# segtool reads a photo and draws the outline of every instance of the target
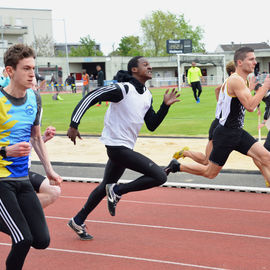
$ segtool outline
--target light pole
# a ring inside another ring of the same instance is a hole
[[[64,27],[65,42],[66,55],[67,69],[68,77],[70,74],[69,64],[68,51],[67,41],[66,28],[65,19],[63,19]]]

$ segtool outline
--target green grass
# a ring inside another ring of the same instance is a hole
[[[207,136],[210,125],[215,116],[216,99],[214,93],[214,87],[203,87],[203,91],[201,97],[201,101],[200,105],[195,102],[191,88],[183,88],[180,97],[181,101],[171,106],[169,112],[164,120],[154,133],[147,130],[144,124],[139,135],[147,135],[182,136]],[[81,98],[81,94],[61,94],[65,101],[58,101],[52,100],[52,94],[43,94],[42,97],[43,108],[42,131],[49,125],[52,125],[56,127],[58,133],[66,133],[69,126],[72,112]],[[104,102],[101,107],[93,106],[86,112],[81,121],[79,129],[82,134],[101,134],[103,127],[103,122],[105,113],[108,107],[107,108]],[[250,113],[246,111],[245,124],[245,129],[257,138],[258,134],[257,127],[258,121],[257,112]],[[156,112],[162,102],[165,89],[151,89],[153,97],[153,106]],[[267,133],[267,128],[262,128],[262,136],[265,137]]]

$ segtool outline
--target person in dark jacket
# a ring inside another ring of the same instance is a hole
[[[118,83],[111,85],[98,88],[91,92],[79,102],[72,114],[70,126],[67,135],[75,145],[76,143],[76,137],[81,138],[78,128],[81,118],[88,109],[100,101],[110,101],[109,107],[106,113],[101,140],[105,145],[109,159],[106,166],[103,180],[97,188],[92,192],[83,208],[70,220],[68,224],[77,234],[81,240],[89,240],[94,238],[86,232],[84,222],[87,217],[101,201],[107,193],[108,208],[111,215],[114,216],[116,206],[122,195],[131,192],[143,190],[159,186],[167,181],[167,177],[163,169],[150,159],[139,153],[133,150],[139,132],[144,122],[150,131],[154,131],[160,124],[166,116],[171,105],[179,101],[178,97],[180,96],[174,88],[170,93],[168,89],[164,94],[164,98],[158,113],[154,111],[152,105],[152,94],[145,85],[146,81],[152,78],[152,69],[147,59],[141,56],[138,56],[131,59],[128,64],[128,71],[120,71],[116,74]],[[133,170],[143,175],[129,183],[123,184],[117,183],[123,174],[126,168]]]
[[[100,87],[104,86],[104,72],[102,70],[101,66],[99,65],[96,66],[97,74],[97,83],[98,87]],[[96,105],[97,106],[101,106],[101,101]],[[106,105],[108,105],[108,101],[106,101]]]

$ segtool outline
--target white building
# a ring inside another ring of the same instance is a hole
[[[42,9],[28,9],[6,8],[0,8],[0,31],[1,35],[0,42],[0,50],[1,48],[0,58],[2,58],[4,51],[11,45],[17,43],[25,43],[29,45],[32,45],[35,39],[34,37],[46,36],[53,37],[52,24],[52,10]]]

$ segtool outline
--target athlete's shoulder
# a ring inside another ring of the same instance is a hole
[[[27,94],[34,98],[35,98],[36,101],[39,105],[41,102],[41,96],[39,92],[30,88],[31,89],[27,89]]]
[[[134,86],[130,83],[128,82],[119,82],[114,84],[116,88],[121,89],[122,91],[124,90],[126,94],[128,93],[130,88]]]

